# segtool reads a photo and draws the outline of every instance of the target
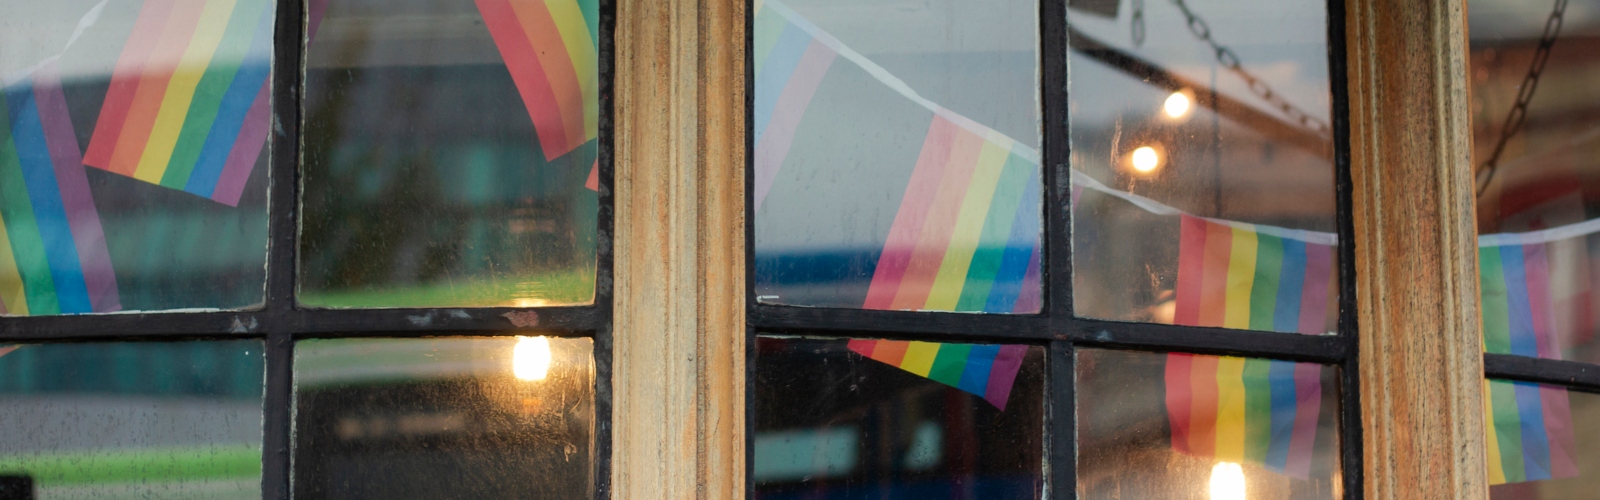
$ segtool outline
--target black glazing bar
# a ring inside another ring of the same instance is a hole
[[[1048,448],[1049,493],[1045,498],[1076,498],[1076,466],[1075,355],[1072,344],[1066,341],[1056,340],[1048,344],[1048,402],[1046,420],[1048,424],[1046,429]]]
[[[1348,73],[1345,38],[1345,8],[1343,0],[1327,0],[1329,69],[1333,107],[1331,111],[1335,170],[1336,210],[1336,229],[1340,244],[1337,248],[1339,285],[1338,310],[1338,330],[1345,345],[1346,355],[1340,367],[1340,460],[1345,499],[1358,500],[1364,497],[1363,477],[1364,469],[1360,387],[1358,304],[1356,300],[1355,249],[1356,241],[1353,220],[1353,186],[1351,170]]]
[[[1484,354],[1485,376],[1489,378],[1514,380],[1567,386],[1590,392],[1600,392],[1600,365],[1571,361],[1544,359],[1516,355],[1496,354]]]
[[[471,332],[490,335],[530,330],[546,331],[554,335],[574,335],[600,330],[609,320],[609,307],[597,306],[525,308],[371,309],[309,310],[303,309],[253,311],[181,312],[53,316],[7,318],[0,322],[0,341],[70,341],[142,338],[161,340],[198,337],[217,338],[253,338],[281,334],[297,338],[356,337],[409,337]],[[609,297],[609,289],[597,289],[597,296]]]
[[[743,68],[745,95],[744,111],[745,130],[744,220],[746,308],[745,377],[745,404],[744,425],[745,432],[744,497],[750,499],[756,498],[754,471],[755,464],[754,451],[757,420],[760,410],[756,396],[757,338],[757,315],[755,257],[754,162],[755,143],[753,127],[748,124],[754,124],[755,80],[754,68],[755,8],[756,0],[748,0],[745,4],[744,57]]]
[[[594,331],[595,390],[594,461],[592,469],[595,499],[611,498],[612,428],[613,401],[614,343],[611,323],[614,299],[614,222],[615,170],[614,154],[615,114],[614,100],[616,1],[601,0],[599,4],[598,43],[599,122],[598,139],[598,175],[597,254],[595,301],[594,307],[588,309],[590,316],[588,320]]]
[[[1074,321],[1065,337],[1077,346],[1162,351],[1178,351],[1208,354],[1265,357],[1295,361],[1335,364],[1343,361],[1348,354],[1346,341],[1340,336],[1323,336],[1199,327],[1079,319]]]
[[[305,11],[303,0],[279,0],[277,4],[272,82],[272,132],[270,143],[268,210],[269,214],[269,234],[265,313],[275,317],[293,314],[298,193],[298,168],[300,153],[301,94],[303,77]],[[293,340],[292,332],[276,322],[255,320],[239,320],[242,328],[266,328],[266,370],[263,432],[262,497],[266,499],[290,499]]]
[[[821,335],[882,334],[910,334],[933,335],[943,338],[958,337],[1006,339],[1025,338],[1040,339],[1049,338],[1048,319],[1042,316],[914,311],[891,311],[833,308],[814,308],[755,304],[750,311],[748,321],[763,333],[794,333],[809,332]]]
[[[1050,193],[1044,206],[1043,251],[1043,302],[1046,315],[1063,318],[1072,316],[1074,310],[1072,286],[1070,207],[1071,203],[1070,148],[1068,106],[1067,20],[1064,2],[1040,1],[1040,57],[1042,88],[1042,136],[1041,140],[1043,180]]]

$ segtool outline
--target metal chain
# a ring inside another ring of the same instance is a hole
[[[1510,138],[1519,133],[1525,124],[1528,108],[1550,56],[1551,50],[1562,27],[1564,12],[1568,0],[1555,0],[1554,7],[1548,18],[1528,71],[1518,89],[1517,99],[1507,115],[1501,128],[1500,135],[1492,151],[1487,159],[1475,172],[1478,198],[1483,195],[1492,181],[1497,170],[1499,160]]]
[[[1134,47],[1141,47],[1145,39],[1145,25],[1143,0],[1132,0],[1131,36]]]
[[[1243,68],[1237,54],[1230,48],[1218,44],[1212,37],[1209,25],[1192,11],[1184,0],[1171,0],[1182,12],[1193,35],[1209,45],[1219,63],[1245,81],[1249,90],[1259,98],[1265,101],[1291,120],[1301,126],[1312,130],[1323,137],[1331,137],[1331,127],[1324,121],[1314,117],[1294,106],[1277,93],[1265,82]]]

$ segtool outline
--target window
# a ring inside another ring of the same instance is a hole
[[[612,5],[594,0],[275,1],[271,0],[83,0],[48,4],[0,1],[0,74],[6,75],[0,118],[0,402],[0,497],[392,498],[398,496],[607,496],[610,433],[611,174],[609,46]]]

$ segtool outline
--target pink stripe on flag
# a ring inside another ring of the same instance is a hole
[[[1575,452],[1575,440],[1567,389],[1541,385],[1539,387],[1542,405],[1542,410],[1550,455],[1551,474],[1554,479],[1574,477],[1579,473],[1574,460]]]
[[[937,191],[959,127],[935,113],[926,138],[880,256],[863,307],[867,309],[886,309],[890,308],[922,231],[927,214]]]
[[[237,206],[245,185],[255,165],[266,142],[270,123],[270,81],[264,85],[249,109],[245,117],[237,139],[234,143],[212,196],[212,200],[231,206]]]
[[[983,398],[1004,412],[1016,377],[1028,348],[1024,345],[1002,345],[992,364],[985,393]]]
[[[1306,250],[1306,266],[1301,303],[1298,333],[1315,335],[1324,333],[1328,307],[1329,289],[1332,268],[1331,263],[1332,246],[1308,243],[1304,246]]]
[[[754,187],[755,191],[754,208],[759,210],[775,179],[791,147],[802,118],[810,102],[836,56],[834,51],[816,40],[812,40],[779,96],[767,127],[756,147]]]
[[[307,40],[314,40],[319,29],[321,21],[329,3],[329,0],[309,0],[307,7]]]
[[[40,66],[34,75],[34,92],[66,215],[79,258],[92,310],[97,313],[121,310],[120,298],[102,227],[88,182],[78,143],[62,89],[57,67],[53,61]]]
[[[1547,253],[1545,244],[1523,245],[1525,278],[1532,322],[1537,347],[1536,351],[1539,357],[1549,359],[1559,359],[1556,345],[1551,334],[1551,304],[1549,298],[1549,271]]]
[[[1320,366],[1312,363],[1296,363],[1294,375],[1296,388],[1295,407],[1295,418],[1285,470],[1288,475],[1303,479],[1308,477],[1316,438],[1322,393]]]
[[[1039,244],[1036,240],[1033,248],[1016,303],[1013,307],[1012,312],[1022,314],[1041,312],[1042,308],[1041,269],[1041,253]]]
[[[877,343],[877,340],[850,339],[847,344],[849,350],[870,359]]]

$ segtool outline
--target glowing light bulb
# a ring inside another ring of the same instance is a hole
[[[1166,114],[1172,118],[1178,118],[1183,116],[1188,113],[1191,108],[1191,100],[1184,92],[1174,92],[1165,100],[1163,108]]]
[[[552,361],[552,356],[548,340],[544,337],[519,337],[513,351],[513,373],[518,379],[532,381],[542,380],[546,378]]]
[[[1245,485],[1245,479],[1240,464],[1228,462],[1219,462],[1213,468],[1209,484],[1210,500],[1246,500]]]
[[[1137,148],[1133,152],[1131,158],[1132,165],[1135,170],[1141,173],[1150,173],[1156,170],[1160,165],[1160,159],[1159,155],[1154,148],[1147,146]]]

